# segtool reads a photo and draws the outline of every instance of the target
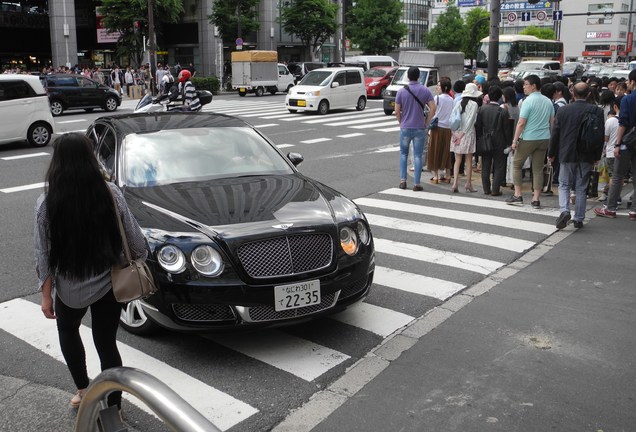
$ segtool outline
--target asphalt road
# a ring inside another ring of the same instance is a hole
[[[342,110],[324,116],[288,113],[284,107],[284,95],[262,97],[222,95],[203,110],[236,115],[256,126],[280,148],[304,155],[300,170],[355,199],[369,217],[376,243],[378,268],[372,292],[366,301],[344,313],[294,327],[230,335],[186,335],[167,333],[145,339],[120,331],[119,340],[125,350],[124,364],[139,366],[173,385],[183,396],[227,431],[269,431],[319,391],[347,373],[347,369],[414,319],[422,316],[445,300],[513,261],[555,232],[556,200],[544,198],[542,210],[506,206],[502,198],[487,198],[480,194],[450,194],[450,186],[425,184],[424,193],[398,190],[398,126],[393,116],[384,116],[380,101],[369,101],[366,111]],[[0,374],[67,391],[70,399],[73,383],[60,357],[53,323],[44,319],[39,311],[32,252],[33,206],[39,195],[52,148],[32,149],[25,142],[0,146],[0,236],[2,240],[0,290]],[[91,120],[105,113],[76,111],[56,118],[56,132],[84,131]],[[139,431],[162,430],[157,420],[135,405],[125,404],[126,419]],[[115,113],[132,112],[130,101]],[[14,325],[17,319],[24,320],[24,325]],[[21,431],[19,423],[10,430]]]

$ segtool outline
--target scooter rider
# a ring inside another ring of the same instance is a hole
[[[190,112],[191,111],[197,111],[201,109],[201,104],[196,89],[190,80],[191,76],[191,71],[184,69],[179,72],[177,80],[179,93],[181,94],[183,101],[182,111]]]

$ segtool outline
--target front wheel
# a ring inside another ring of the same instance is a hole
[[[257,87],[255,91],[255,92],[256,97],[262,97],[264,93],[264,88],[262,87]]]
[[[393,114],[393,110],[385,109],[384,110],[385,115],[391,115]]]
[[[50,106],[52,115],[54,116],[58,116],[62,114],[64,110],[64,106],[63,105],[60,101],[54,100],[55,101],[51,101]]]
[[[115,111],[117,108],[117,102],[116,98],[112,97],[108,97],[105,101],[104,106],[105,111],[110,112]]]
[[[43,147],[47,145],[50,141],[52,136],[52,127],[45,123],[40,122],[32,125],[29,127],[27,138],[31,146],[36,147]]]
[[[134,300],[134,301],[127,303],[123,308],[120,314],[120,326],[130,333],[142,336],[150,335],[158,330],[158,326],[149,319],[145,313],[139,300]]]
[[[289,112],[293,114],[295,114],[297,111],[298,110],[288,109]]]
[[[365,109],[366,105],[366,98],[361,96],[358,100],[357,104],[356,105],[356,110],[361,111],[362,111]]]
[[[288,94],[294,85],[293,84],[289,84],[286,90],[285,89],[286,94],[287,92]]]
[[[329,104],[327,100],[321,100],[321,101],[318,106],[317,112],[321,115],[324,115],[328,113],[329,109]]]
[[[246,92],[245,91],[241,92],[240,89],[238,93],[240,97],[244,97],[246,96]]]

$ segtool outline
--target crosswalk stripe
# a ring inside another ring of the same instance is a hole
[[[355,110],[337,114],[328,114],[324,116],[320,116],[319,118],[305,117],[308,119],[304,123],[310,124],[321,123],[325,123],[344,118],[351,118],[352,114],[354,116],[376,115],[378,114],[372,111],[378,111],[379,109],[364,110],[366,111],[364,113],[360,113]]]
[[[278,116],[288,116],[291,114],[286,110],[281,110],[279,111],[271,110],[267,112],[268,116],[270,114],[278,114]],[[259,113],[255,114],[241,114],[242,117],[257,117],[262,116],[262,113]],[[264,119],[270,118],[268,117],[260,117]]]
[[[39,182],[41,183],[36,183],[27,185],[19,186],[8,188],[0,189],[0,192],[5,193],[10,193],[41,188],[45,186],[46,182]]]
[[[278,124],[270,123],[271,124],[254,125],[254,127],[259,128],[265,128],[269,127],[278,126]]]
[[[398,124],[397,119],[392,119],[394,120],[384,123],[373,124],[373,128],[378,127],[390,126]],[[370,125],[364,124],[366,125],[349,126],[350,128],[357,129],[364,129],[369,128],[370,130]]]
[[[310,144],[327,141],[333,140],[330,138],[316,138],[318,139],[314,139],[301,141],[299,142],[306,144]]]
[[[352,134],[338,135],[336,136],[339,138],[348,138],[360,136],[364,136],[366,134],[362,133],[350,133]]]
[[[449,281],[411,273],[384,267],[376,266],[374,276],[373,283],[402,291],[414,293],[415,294],[429,296],[441,300],[445,300],[465,288],[465,285],[460,284]]]
[[[354,200],[358,205],[410,213],[433,216],[442,218],[456,220],[468,223],[478,223],[519,230],[539,233],[549,235],[556,231],[555,226],[546,224],[517,219],[501,217],[487,214],[459,211],[393,201],[368,198],[360,198]],[[413,193],[414,197],[418,193]]]
[[[384,132],[395,132],[400,131],[401,128],[398,125],[397,127],[383,128],[378,129],[374,129],[375,131]]]
[[[391,147],[387,147],[379,149],[374,151],[374,153],[381,153],[396,152],[400,150],[399,146],[389,146]]]
[[[355,124],[368,123],[372,123],[377,122],[381,118],[377,117],[373,117],[365,118],[360,119],[358,115],[356,117],[350,120],[337,122],[333,123],[326,123],[327,126],[346,126]]]
[[[287,111],[283,114],[270,115],[261,117],[261,118],[266,119],[282,119],[288,117],[298,117],[304,115],[296,113],[294,114]]]
[[[284,148],[290,147],[294,147],[294,145],[292,144],[280,144],[276,146],[281,149]]]
[[[389,309],[363,302],[361,302],[350,307],[344,311],[329,317],[349,325],[364,329],[384,337],[388,336],[412,321],[414,317]]]
[[[546,208],[538,209],[534,209],[530,206],[523,206],[509,205],[504,202],[495,200],[479,198],[466,197],[456,194],[450,195],[426,192],[422,192],[415,195],[409,191],[404,190],[397,188],[393,188],[378,192],[383,194],[427,200],[448,203],[485,207],[489,209],[495,209],[533,214],[539,214],[554,217],[558,217],[561,212],[557,209]]]
[[[42,152],[37,152],[39,153],[34,153],[21,155],[4,157],[0,158],[2,160],[10,161],[11,160],[15,160],[34,157],[44,156],[48,156],[49,154],[50,153]]]
[[[466,270],[486,275],[491,273],[506,264],[505,263],[481,258],[473,256],[445,251],[414,244],[399,242],[378,238],[374,238],[374,243],[376,252],[384,253],[420,261],[443,265]]]
[[[501,235],[493,234],[465,229],[433,224],[377,215],[366,212],[364,212],[372,228],[377,226],[404,231],[428,235],[477,244],[518,252],[522,252],[534,246],[534,242]]]
[[[294,375],[306,381],[312,381],[339,364],[351,358],[345,354],[320,345],[304,339],[275,330],[267,330],[256,333],[242,334],[240,338],[233,335],[203,335],[208,339],[253,358]]]
[[[162,381],[222,430],[228,429],[258,412],[257,409],[190,376],[177,369],[125,344],[117,342],[125,366],[140,368]],[[39,305],[22,299],[15,299],[0,304],[0,328],[61,362],[65,362],[58,344],[58,336],[54,321],[43,318]],[[86,358],[89,376],[94,377],[101,373],[99,357],[94,349],[86,349]],[[82,325],[80,329],[81,336],[87,346],[92,345],[91,329]],[[141,409],[152,414],[146,406],[136,398],[124,393],[124,397]]]

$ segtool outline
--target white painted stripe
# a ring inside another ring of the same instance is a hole
[[[308,144],[316,143],[321,142],[333,140],[330,138],[316,138],[318,139],[314,139],[301,141],[301,143]]]
[[[228,429],[258,412],[258,410],[184,373],[177,369],[125,344],[117,342],[124,365],[141,369],[156,377],[175,391],[189,403],[222,430]],[[0,304],[0,328],[24,341],[57,360],[64,363],[59,344],[55,322],[44,318],[38,304],[20,299],[15,299],[10,301]],[[83,325],[79,328],[81,336],[88,348],[86,352],[89,377],[95,377],[101,372],[99,359],[96,352],[92,347],[91,329]],[[144,403],[124,392],[124,397],[143,410],[151,413]]]
[[[80,122],[84,122],[88,120],[86,119],[74,119],[72,120],[58,121],[55,123],[60,124],[75,123]]]
[[[393,241],[379,238],[374,238],[374,243],[376,252],[385,253],[410,259],[432,263],[470,271],[482,274],[487,275],[505,265],[505,263],[481,258],[468,255],[439,250],[419,245]]]
[[[347,355],[304,339],[300,338],[275,330],[269,330],[256,333],[242,334],[240,338],[235,335],[203,335],[208,339],[294,375],[307,381],[312,381],[339,364],[351,358]]]
[[[277,147],[283,149],[281,148],[294,147],[294,145],[292,144],[280,144],[278,145],[277,146]]]
[[[539,214],[557,218],[560,214],[559,209],[546,208],[534,209],[529,205],[520,206],[514,205],[509,205],[504,202],[491,199],[475,198],[455,194],[449,195],[426,192],[419,193],[415,195],[408,191],[397,188],[390,188],[379,193],[397,196],[421,199],[431,201],[475,206],[484,207],[490,209],[495,209],[532,214]]]
[[[248,107],[244,108],[228,109],[216,110],[225,114],[236,115],[255,113],[262,113],[260,114],[271,112],[272,107],[261,107],[259,108]]]
[[[276,114],[281,115],[288,116],[291,114],[286,110],[281,110],[277,111],[271,110],[267,113],[270,114]],[[259,114],[254,114],[240,115],[243,117],[255,117],[262,116],[263,113],[257,113]],[[264,118],[268,118],[266,117],[261,117]]]
[[[72,133],[82,133],[86,131],[86,129],[78,129],[80,130],[76,130],[60,131],[59,131],[54,134],[61,135]]]
[[[381,117],[374,117],[359,119],[357,115],[354,119],[332,123],[326,123],[327,126],[343,126],[356,124],[369,123],[378,123],[385,118]]]
[[[366,134],[362,133],[350,133],[352,134],[339,135],[336,137],[341,138],[350,138],[354,137],[363,136]]]
[[[260,117],[263,119],[283,119],[286,117],[297,117],[302,115],[304,114],[292,113],[286,111],[286,113],[284,114],[280,114],[268,116],[266,116]]]
[[[33,157],[46,156],[50,154],[45,152],[44,152],[40,152],[38,153],[34,153],[22,155],[15,156],[11,156],[0,158],[0,159],[8,161],[29,158]]]
[[[263,124],[261,125],[254,125],[255,128],[265,128],[269,127],[278,126],[278,124]]]
[[[372,125],[374,129],[376,127],[393,126],[398,124],[397,120],[393,120],[393,121],[382,123],[380,123]],[[349,126],[350,128],[357,129],[371,129],[370,125],[366,124],[365,125]]]
[[[499,227],[539,233],[547,235],[551,234],[556,230],[555,226],[546,224],[485,214],[452,210],[436,207],[431,207],[385,200],[366,198],[361,198],[354,200],[358,205],[372,207],[417,214],[422,215],[426,215],[466,222],[471,222],[491,225]],[[417,194],[413,192],[413,197]]]
[[[374,276],[373,283],[395,289],[420,295],[424,295],[442,300],[445,300],[466,287],[457,283],[402,271],[383,267],[376,266]]]
[[[395,132],[400,131],[401,128],[399,127],[390,127],[392,128],[388,128],[374,129],[374,131],[385,132]]]
[[[366,330],[383,337],[387,337],[399,329],[405,326],[415,319],[414,317],[395,311],[366,303],[358,303],[339,313],[331,316],[332,319]]]
[[[374,151],[374,153],[383,153],[392,152],[396,152],[400,150],[400,147],[398,146],[394,146],[396,147],[390,147],[379,149]]]
[[[20,186],[9,188],[0,189],[0,192],[5,193],[10,193],[22,191],[35,189],[42,188],[45,186],[45,182],[40,182],[42,183],[37,183],[28,185]]]
[[[351,118],[352,116],[377,115],[377,113],[371,111],[377,111],[382,108],[378,108],[377,109],[373,109],[365,110],[364,114],[354,110],[336,114],[328,114],[324,116],[320,116],[317,118],[311,116],[307,116],[304,118],[308,120],[303,123],[311,124],[318,123],[324,123],[343,118]],[[290,121],[294,119],[292,119],[286,119]]]
[[[423,234],[487,246],[517,252],[522,252],[534,246],[534,242],[519,239],[511,237],[452,227],[408,220],[372,214],[365,212],[365,214],[372,227],[377,226],[404,231]]]

